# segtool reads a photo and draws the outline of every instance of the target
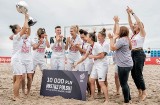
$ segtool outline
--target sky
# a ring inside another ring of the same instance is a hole
[[[148,47],[153,48],[160,48],[160,42],[159,44],[160,36],[160,10],[159,3],[160,5],[160,0],[24,0],[29,6],[29,14],[38,21],[37,24],[32,27],[32,32],[31,37],[35,37],[37,29],[41,27],[46,29],[47,34],[49,37],[54,36],[54,27],[58,25],[62,26],[62,29],[64,26],[79,25],[87,25],[112,24],[114,23],[113,18],[117,14],[120,18],[120,23],[128,23],[127,15],[126,10],[127,6],[130,6],[138,17],[139,17],[144,24],[147,35],[145,41],[144,46],[147,50]],[[16,3],[20,1],[21,0],[0,0],[0,56],[11,56],[12,50],[12,42],[8,37],[13,34],[9,28],[9,25],[14,24],[18,24],[22,26],[24,22],[24,15],[21,14],[17,12],[16,7]],[[133,19],[135,22],[134,18]]]

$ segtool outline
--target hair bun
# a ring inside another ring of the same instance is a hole
[[[13,25],[10,25],[9,28],[12,29],[13,29]]]
[[[105,27],[104,29],[103,27],[102,32],[104,32],[105,34],[106,30]]]
[[[84,31],[85,30],[81,29],[80,28],[79,33],[84,33]]]

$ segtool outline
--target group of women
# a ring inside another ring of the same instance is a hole
[[[31,39],[30,37],[31,29],[28,25],[28,14],[25,14],[25,21],[22,29],[19,25],[11,25],[12,32],[14,33],[10,38],[13,42],[13,53],[11,61],[12,68],[14,76],[13,77],[13,84],[14,100],[19,100],[19,90],[22,85],[22,92],[27,95],[30,93],[31,86],[34,74],[37,66],[39,66],[41,70],[48,68],[44,58],[45,54],[45,48],[52,48],[52,54],[50,63],[51,65],[51,70],[71,70],[88,71],[88,75],[89,77],[87,85],[87,90],[90,95],[89,100],[94,100],[95,96],[95,84],[96,82],[98,89],[99,94],[102,90],[105,97],[105,104],[109,103],[108,92],[108,86],[107,77],[108,69],[107,56],[110,50],[114,52],[113,56],[115,64],[115,82],[117,90],[117,95],[119,95],[119,87],[122,86],[122,91],[124,98],[124,104],[129,104],[131,101],[130,89],[127,83],[130,71],[135,84],[138,90],[139,94],[138,98],[145,101],[146,96],[145,85],[142,73],[145,59],[145,55],[143,51],[143,45],[146,34],[144,28],[143,24],[133,11],[133,10],[128,7],[127,10],[129,24],[134,36],[129,37],[129,29],[124,26],[119,26],[119,17],[115,16],[113,19],[115,23],[114,26],[113,35],[109,34],[107,35],[111,42],[107,42],[106,37],[107,37],[106,33],[106,29],[104,28],[96,34],[96,32],[89,33],[83,29],[79,29],[77,25],[70,27],[70,33],[71,37],[65,38],[61,33],[61,27],[56,25],[55,30],[56,35],[50,39],[50,44],[49,42],[44,28],[39,28],[37,31],[37,38]],[[27,74],[27,92],[25,92],[25,74]],[[137,22],[133,24],[131,18],[131,14]],[[68,50],[68,56],[64,55],[66,50]],[[31,53],[31,49],[33,49],[33,53]]]

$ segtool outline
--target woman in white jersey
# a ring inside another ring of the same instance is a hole
[[[52,36],[50,40],[52,52],[50,63],[51,61],[50,65],[51,63],[51,69],[54,70],[65,70],[65,40],[64,36],[61,35],[61,28],[60,26],[56,26],[55,28],[55,32],[56,34],[53,38]]]
[[[22,76],[24,72],[23,70],[23,66],[21,61],[20,52],[22,44],[22,37],[25,33],[25,31],[26,31],[28,27],[28,23],[29,15],[27,14],[25,14],[25,20],[24,25],[22,30],[21,27],[18,25],[10,25],[10,29],[11,28],[13,33],[15,34],[11,36],[10,39],[13,39],[13,51],[11,60],[11,64],[14,76],[13,79],[13,91],[14,95],[13,100],[15,101],[20,99],[19,94],[19,90],[22,80]]]
[[[39,46],[39,44],[36,44],[35,41],[33,41],[30,37],[31,30],[29,28],[28,31],[22,38],[22,45],[20,50],[20,54],[19,55],[21,59],[23,72],[25,74],[27,74],[27,92],[24,94],[29,95],[30,91],[33,78],[34,71],[33,64],[33,57],[31,51],[32,46],[34,48],[32,49],[37,49]],[[23,85],[25,82],[25,76],[23,76]],[[40,41],[39,43],[41,44],[42,42]]]
[[[108,74],[108,68],[107,55],[109,52],[109,45],[105,38],[106,38],[106,30],[104,27],[98,34],[98,41],[99,43],[103,48],[104,53],[105,57],[103,58],[104,70],[105,68]],[[105,82],[107,83],[105,83],[108,91],[108,84],[107,79],[107,75],[106,73],[106,77]],[[101,94],[101,90],[100,86],[96,86],[100,89],[98,89],[98,94]],[[98,82],[98,80],[96,80],[97,85],[99,85]]]
[[[74,68],[75,67],[82,62],[88,57],[90,59],[94,59],[94,64],[90,75],[89,82],[90,80],[91,91],[91,95],[90,100],[94,100],[95,96],[95,82],[97,78],[99,82],[99,84],[101,88],[104,93],[105,99],[105,104],[107,104],[109,99],[108,100],[108,95],[107,88],[105,84],[105,80],[107,72],[107,70],[105,68],[103,60],[105,56],[102,46],[97,42],[96,41],[97,38],[96,37],[95,33],[89,33],[87,40],[87,43],[91,44],[90,45],[90,46],[87,50],[86,54],[77,62],[74,64]]]
[[[133,36],[131,37],[132,47],[132,57],[134,64],[132,71],[131,69],[131,74],[137,88],[139,92],[139,96],[138,96],[141,100],[145,100],[145,99],[147,95],[145,89],[146,91],[146,88],[142,72],[143,70],[143,68],[146,56],[143,50],[143,46],[146,34],[143,24],[133,11],[133,10],[128,7],[127,9],[128,17],[129,24],[131,29],[133,33]],[[136,21],[137,22],[133,24],[131,18],[131,16],[132,14]]]
[[[84,61],[83,61],[80,67],[80,71],[88,71],[88,79],[87,88],[88,94],[91,94],[89,82],[89,77],[92,70],[93,64],[93,59],[90,59],[88,58]],[[90,47],[90,46],[87,42],[87,36],[88,32],[82,29],[79,30],[79,31],[81,39],[83,40],[82,46],[77,46],[77,47],[80,52],[82,56],[84,56],[86,52],[88,47]]]
[[[68,50],[69,47],[69,50],[67,60],[67,65],[66,70],[73,70],[74,68],[73,67],[74,63],[78,61],[80,59],[81,55],[77,47],[78,46],[82,45],[82,41],[79,34],[78,33],[79,29],[77,25],[73,26],[72,25],[70,29],[71,39],[69,36],[67,39],[66,48],[64,49]],[[78,65],[75,69],[75,70],[79,70],[79,66]]]
[[[35,43],[39,46],[38,47],[37,49],[34,49],[33,56],[33,62],[34,66],[33,67],[35,72],[37,66],[39,66],[41,71],[45,69],[47,69],[47,65],[44,56],[45,58],[45,50],[46,46],[48,49],[50,46],[46,33],[44,28],[39,28],[37,31],[37,36],[39,37],[34,39]],[[41,42],[43,43],[38,43]]]

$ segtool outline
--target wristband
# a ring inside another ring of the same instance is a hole
[[[136,13],[131,13],[133,15]]]

